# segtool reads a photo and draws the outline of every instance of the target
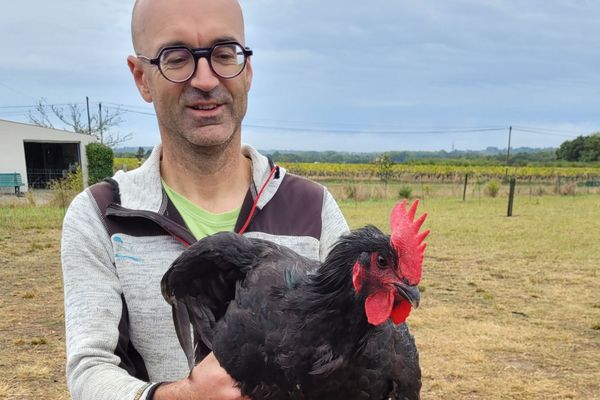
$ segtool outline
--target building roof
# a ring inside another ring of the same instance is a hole
[[[83,143],[97,142],[97,138],[95,136],[59,129],[42,127],[36,125],[19,122],[4,120],[0,119],[0,141],[10,137],[16,136],[23,140],[36,141],[63,142],[85,142]]]

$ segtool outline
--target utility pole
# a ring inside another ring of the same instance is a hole
[[[511,144],[512,126],[509,127],[508,145],[506,162],[506,166],[510,165],[509,164],[510,152]]]
[[[505,177],[505,179],[508,179],[508,171],[510,155],[511,140],[512,130],[512,126],[509,126],[508,144],[506,160]]]
[[[514,177],[510,179],[509,200],[507,214],[508,217],[511,217],[513,214],[513,207],[515,191],[516,181],[516,177],[515,179]]]
[[[87,113],[88,123],[88,134],[91,135],[91,120],[89,106],[89,98],[90,97],[86,96]]]
[[[103,144],[103,134],[102,115],[102,106],[100,102],[99,105],[99,121],[100,139],[100,143]]]

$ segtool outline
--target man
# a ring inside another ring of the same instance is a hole
[[[265,238],[290,247],[308,257],[323,259],[336,238],[348,229],[343,216],[329,193],[321,186],[286,173],[250,147],[241,145],[241,122],[245,114],[252,77],[251,50],[245,46],[243,16],[237,0],[137,0],[132,17],[132,36],[136,55],[127,59],[140,95],[155,106],[162,143],[141,167],[128,173],[118,172],[110,182],[96,184],[78,196],[69,208],[63,227],[62,258],[64,278],[68,384],[73,399],[237,399],[241,396],[233,381],[211,353],[190,372],[173,327],[170,308],[160,294],[160,279],[173,260],[193,241],[220,230],[232,230],[249,236]]]

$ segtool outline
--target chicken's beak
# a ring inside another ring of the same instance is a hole
[[[400,295],[410,302],[410,303],[414,308],[418,308],[420,301],[420,292],[417,286],[410,286],[403,283],[394,283],[395,288]]]

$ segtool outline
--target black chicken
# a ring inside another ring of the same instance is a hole
[[[418,232],[427,214],[414,221],[418,200],[406,211],[406,200],[394,208],[391,216],[392,236],[387,236],[371,225],[354,231],[339,239],[323,264],[301,256],[289,249],[264,240],[251,239],[232,233],[220,233],[201,240],[194,244],[177,259],[163,277],[161,285],[164,297],[172,305],[176,330],[191,367],[212,350],[222,366],[239,384],[242,394],[255,399],[419,399],[421,375],[415,343],[404,322],[412,306],[417,307],[419,302],[418,284],[420,280],[425,238],[430,231]]]

